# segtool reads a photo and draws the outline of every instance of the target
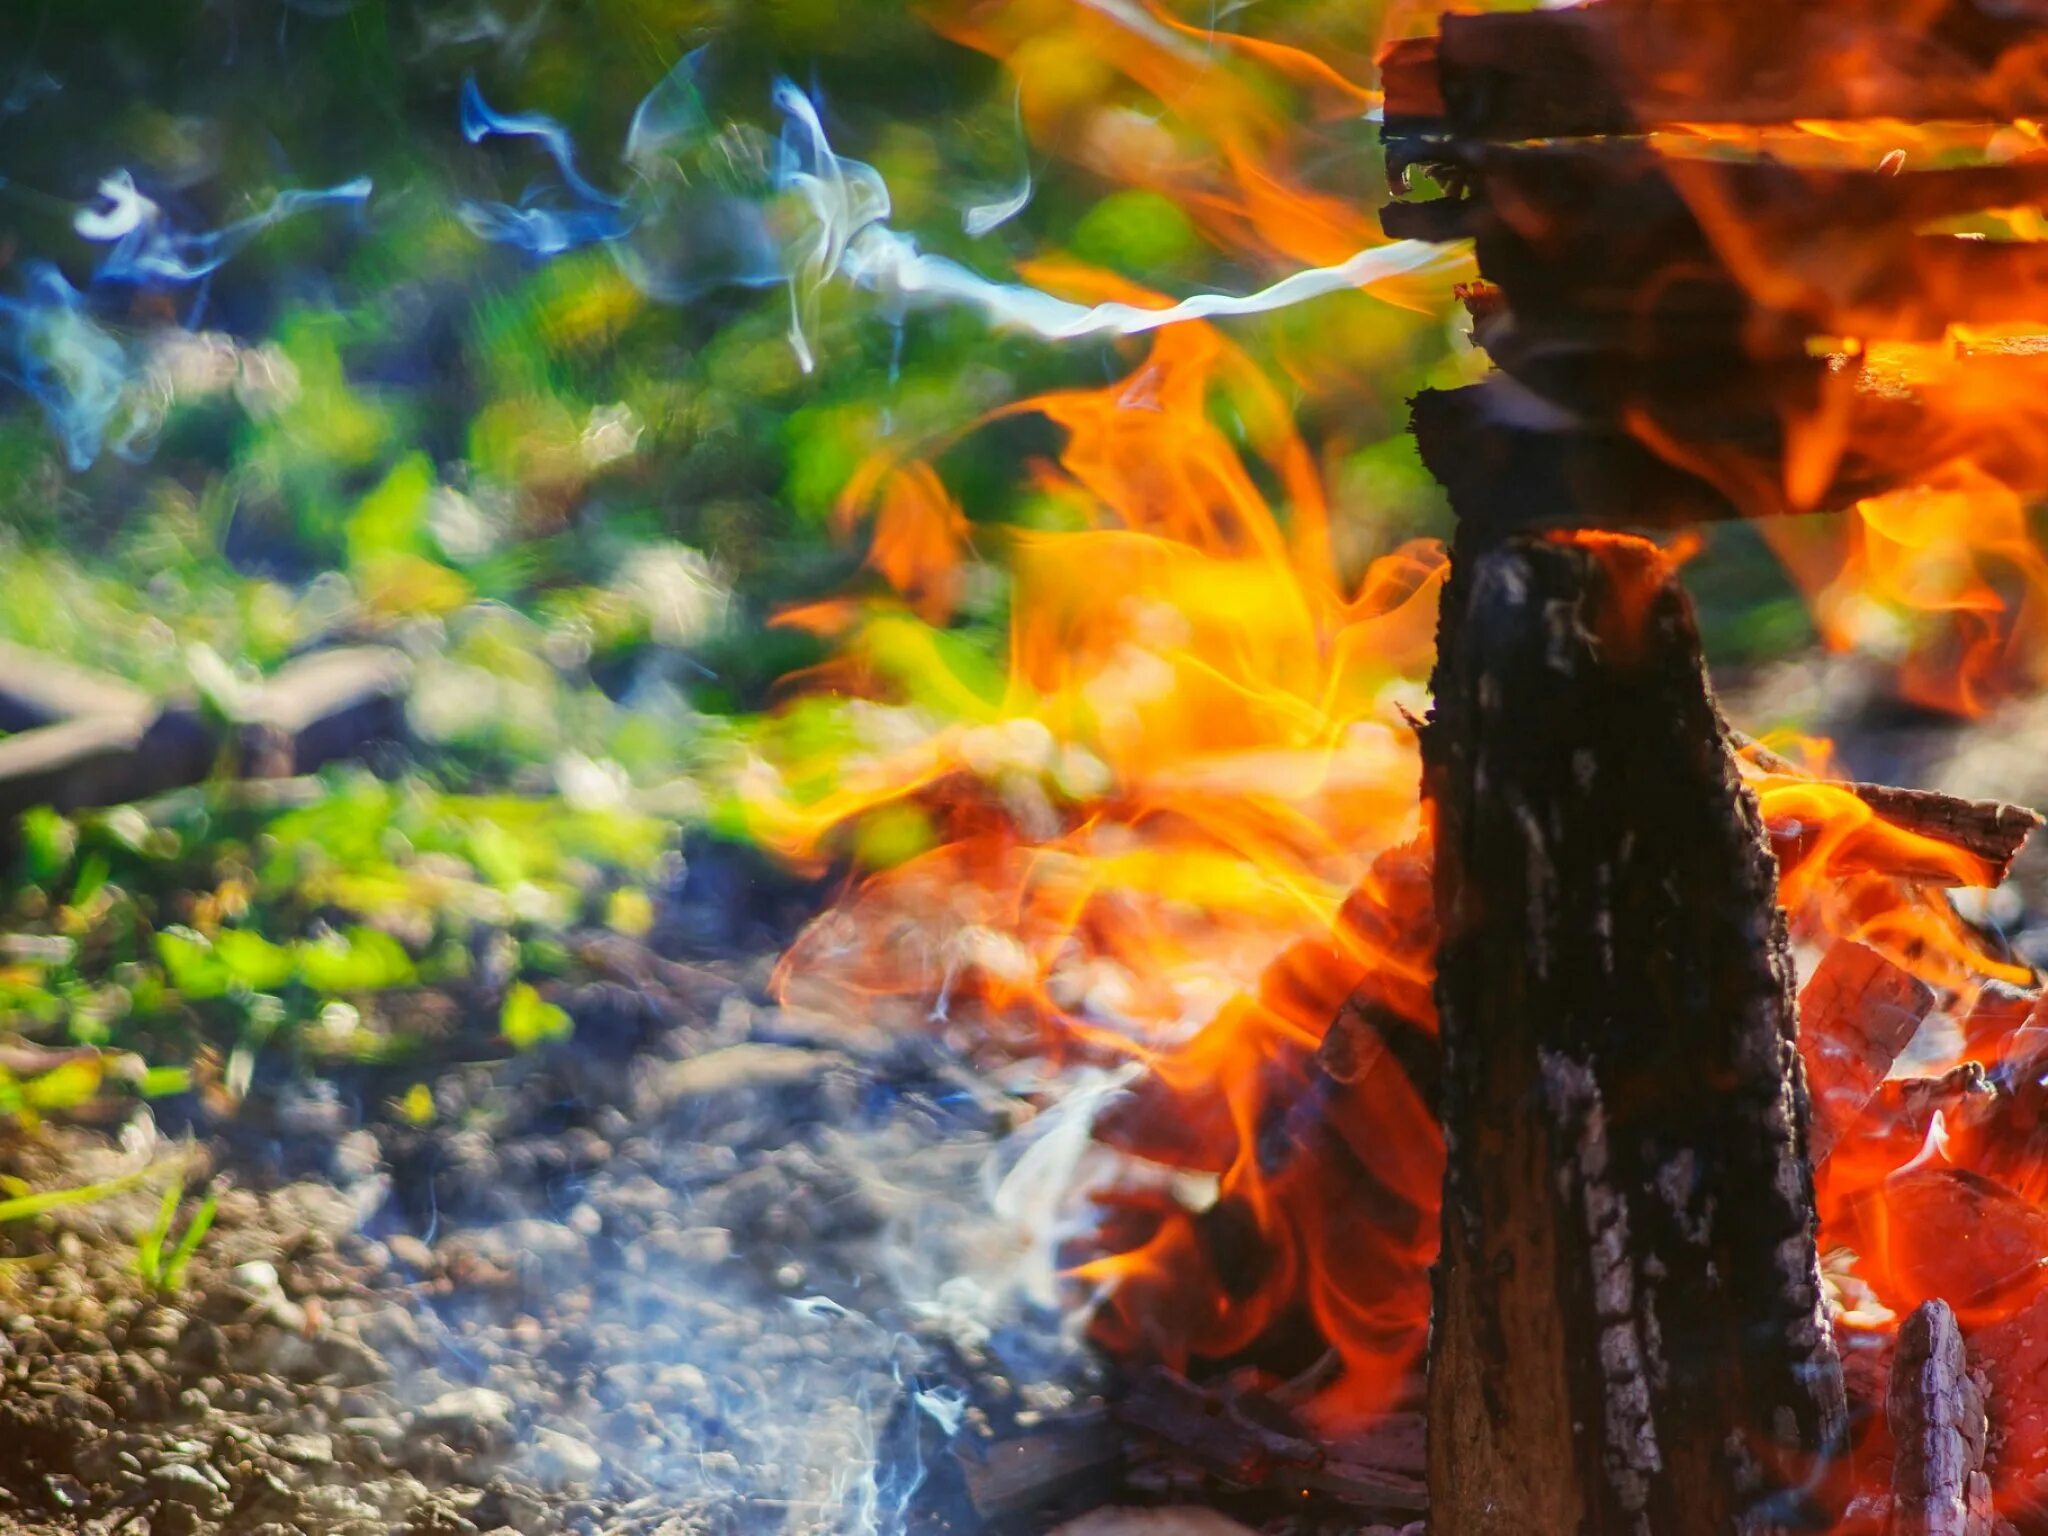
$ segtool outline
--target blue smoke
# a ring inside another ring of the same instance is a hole
[[[596,187],[577,169],[571,136],[560,123],[540,113],[500,113],[485,102],[473,79],[465,84],[461,107],[462,132],[473,143],[495,135],[533,138],[541,144],[561,174],[561,185],[530,188],[517,204],[465,199],[456,214],[476,236],[544,258],[602,244],[634,285],[662,302],[681,303],[716,288],[761,286],[782,279],[779,249],[765,223],[765,203],[774,190],[765,153],[758,168],[748,165],[750,147],[742,137],[722,146],[696,86],[700,49],[681,60],[637,105],[621,152],[628,190],[618,196]]]
[[[471,81],[463,96],[463,129],[473,142],[495,132],[540,140],[562,173],[563,188],[531,192],[521,205],[464,203],[460,216],[480,236],[545,257],[588,245],[604,244],[632,282],[657,300],[683,302],[715,287],[787,285],[791,344],[806,372],[815,365],[812,344],[821,293],[837,279],[874,295],[893,324],[917,307],[964,306],[979,310],[991,326],[1027,331],[1050,341],[1136,334],[1187,321],[1259,314],[1330,294],[1411,277],[1441,277],[1461,271],[1468,259],[1460,249],[1402,240],[1362,250],[1339,264],[1300,271],[1250,295],[1200,294],[1156,310],[1119,302],[1079,305],[1029,286],[994,282],[955,261],[921,251],[914,239],[890,226],[890,190],[874,167],[833,151],[812,98],[787,79],[775,80],[770,99],[784,120],[780,137],[764,146],[742,129],[715,132],[696,89],[694,53],[677,65],[637,107],[621,158],[634,179],[624,195],[602,193],[576,171],[571,137],[561,124],[541,114],[500,114],[487,107]],[[983,233],[1018,213],[1032,195],[1028,172],[1023,185],[1007,198],[968,211],[968,232]],[[707,163],[731,171],[722,184],[702,174]]]
[[[104,206],[81,208],[74,218],[74,230],[85,239],[111,246],[96,272],[96,280],[138,284],[185,285],[206,277],[265,230],[301,212],[324,205],[364,203],[373,188],[368,178],[357,178],[330,188],[279,192],[265,209],[211,232],[191,233],[173,228],[161,208],[138,189],[131,174],[123,168],[102,179],[97,190]]]
[[[142,360],[146,347],[123,340],[94,314],[95,299],[106,289],[128,290],[181,288],[203,281],[265,230],[301,212],[328,205],[362,205],[372,185],[363,177],[330,188],[281,191],[262,210],[213,231],[180,230],[124,169],[102,178],[94,202],[76,210],[72,222],[76,234],[104,249],[87,292],[81,293],[49,261],[24,262],[18,293],[0,297],[0,380],[34,399],[74,471],[87,469],[107,448],[121,455],[140,455],[169,405],[162,383],[147,381]]]
[[[634,220],[623,199],[598,189],[577,169],[572,138],[559,122],[541,113],[502,113],[487,104],[473,76],[465,80],[460,99],[460,123],[465,138],[474,145],[492,137],[530,138],[538,142],[552,160],[565,187],[531,189],[518,205],[465,199],[457,204],[457,216],[480,239],[514,246],[538,257],[550,257],[589,245],[619,240],[632,230]],[[569,206],[560,206],[565,191]]]
[[[23,291],[19,298],[0,297],[0,377],[35,399],[74,471],[86,469],[96,459],[123,409],[132,367],[126,348],[88,314],[83,297],[51,263],[25,263]],[[116,449],[125,447],[137,434],[132,430],[117,439]]]

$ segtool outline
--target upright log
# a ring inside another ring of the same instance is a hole
[[[1429,1388],[1430,1528],[1439,1536],[1723,1536],[1793,1528],[1843,1429],[1841,1367],[1821,1313],[1807,1125],[1785,925],[1757,806],[1743,786],[1704,677],[1690,604],[1651,545],[1607,535],[1489,541],[1468,527],[1444,595],[1434,710],[1424,734],[1425,789],[1435,814],[1444,1126],[1448,1147],[1442,1255],[1436,1271]]]

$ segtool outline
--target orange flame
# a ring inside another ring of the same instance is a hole
[[[994,688],[949,669],[939,632],[903,608],[945,588],[944,567],[871,560],[904,595],[835,609],[847,641],[821,682],[864,694],[858,739],[813,778],[759,766],[749,806],[756,833],[791,856],[819,859],[895,819],[917,834],[794,945],[780,973],[785,998],[946,1031],[965,1049],[1139,1063],[1145,1073],[1098,1134],[1138,1163],[1179,1172],[1094,1191],[1100,1225],[1070,1266],[1107,1347],[1180,1365],[1294,1357],[1279,1341],[1298,1336],[1334,1348],[1343,1365],[1305,1410],[1333,1433],[1385,1408],[1408,1387],[1425,1334],[1443,1149],[1431,1106],[1433,919],[1426,838],[1417,835],[1415,746],[1404,716],[1430,655],[1441,551],[1417,544],[1382,557],[1348,590],[1334,568],[1323,492],[1282,400],[1246,357],[1211,327],[1185,326],[1159,334],[1128,377],[1104,389],[1052,393],[1003,410],[1052,420],[1067,436],[1058,460],[1036,469],[1038,487],[1093,525],[1076,532],[1011,531],[1003,539],[1013,577],[1007,671]],[[1990,978],[2027,979],[1989,955],[1931,887],[1892,878],[1902,868],[1937,886],[1985,877],[1970,854],[1886,822],[1844,786],[1812,780],[1775,757],[1753,776],[1783,861],[1782,894],[1803,944],[1852,938],[1892,957],[1964,1004]],[[893,497],[948,531],[961,526],[930,462],[889,458],[862,470],[842,507],[848,523],[871,506],[884,543]],[[1579,533],[1649,591],[1689,550]],[[1845,1172],[1830,1189],[1830,1239],[1868,1230],[1870,1180]],[[1873,1254],[1884,1296],[1915,1263],[1895,1238]],[[1844,1171],[1868,1164],[1854,1138],[1836,1154]],[[1065,271],[1067,283],[1121,292],[1111,280]],[[1224,400],[1238,433],[1217,425]]]
[[[1393,550],[1347,586],[1335,566],[1322,487],[1281,394],[1214,328],[1190,324],[1160,332],[1130,376],[1107,389],[1057,392],[1004,409],[1054,422],[1067,441],[1038,484],[1093,525],[1076,532],[1010,531],[1003,542],[1012,576],[1008,667],[999,692],[977,696],[943,665],[939,636],[890,599],[798,614],[811,627],[849,626],[839,658],[811,680],[867,693],[866,738],[831,762],[808,798],[798,776],[757,763],[747,807],[756,835],[791,856],[816,859],[892,817],[916,822],[914,846],[798,940],[781,969],[788,1000],[827,993],[972,1029],[973,1046],[1143,1063],[1145,1088],[1105,1134],[1133,1157],[1207,1176],[1214,1198],[1202,1211],[1142,1186],[1098,1192],[1106,1216],[1097,1246],[1074,1265],[1075,1283],[1104,1297],[1102,1337],[1181,1364],[1233,1353],[1295,1313],[1342,1351],[1349,1369],[1323,1396],[1327,1412],[1385,1402],[1409,1370],[1425,1324],[1440,1156],[1428,1102],[1393,1064],[1332,1080],[1315,1067],[1315,1053],[1346,997],[1373,995],[1420,1040],[1434,1035],[1426,857],[1373,858],[1416,837],[1419,767],[1404,705],[1420,703],[1444,554],[1428,543]],[[897,555],[958,552],[960,522],[930,463],[876,460],[855,478],[843,507],[876,509],[874,566],[928,618],[940,613],[946,568]],[[1394,1131],[1353,1147],[1297,1106],[1318,1078],[1355,1107],[1330,1117]],[[1126,292],[1108,277],[1067,269],[1039,275],[1098,293]],[[1284,517],[1261,486],[1280,488]]]

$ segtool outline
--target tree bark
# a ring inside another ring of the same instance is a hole
[[[1424,734],[1425,792],[1435,811],[1446,1171],[1442,1257],[1436,1270],[1429,1392],[1430,1528],[1440,1536],[1721,1536],[1788,1529],[1814,1513],[1804,1506],[1843,1430],[1841,1369],[1821,1313],[1807,1123],[1785,924],[1757,806],[1740,779],[1704,677],[1690,605],[1651,545],[1604,535],[1487,543],[1467,527],[1444,595],[1434,712]]]

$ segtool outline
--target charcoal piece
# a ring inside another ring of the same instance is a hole
[[[1806,1068],[1812,1112],[1811,1160],[1817,1167],[1857,1120],[1935,1004],[1933,990],[1882,954],[1850,940],[1841,940],[1828,950],[1799,996],[1801,1054]]]

